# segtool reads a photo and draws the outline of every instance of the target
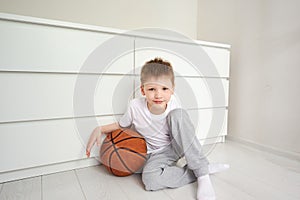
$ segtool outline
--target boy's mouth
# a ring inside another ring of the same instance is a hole
[[[156,104],[160,104],[164,102],[161,100],[154,100],[153,102]]]

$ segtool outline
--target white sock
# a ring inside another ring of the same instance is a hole
[[[203,175],[205,176],[198,177],[197,180],[198,184],[197,195],[197,200],[214,200],[216,199],[214,190],[210,179],[209,175]]]
[[[212,174],[224,171],[230,168],[230,165],[228,164],[217,163],[213,163],[208,165],[209,173],[210,174]]]

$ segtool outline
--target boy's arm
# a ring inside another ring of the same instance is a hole
[[[96,142],[98,147],[99,145],[100,147],[101,139],[101,133],[102,133],[106,134],[111,132],[117,129],[120,129],[120,127],[118,123],[116,123],[118,122],[102,126],[99,126],[95,128],[90,136],[89,140],[87,145],[86,152],[87,157],[90,157],[90,151]]]
[[[104,133],[106,134],[114,131],[115,130],[122,128],[120,127],[118,122],[114,123],[102,126],[99,127],[100,131],[99,129],[100,133]]]

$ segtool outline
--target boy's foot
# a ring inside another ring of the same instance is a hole
[[[205,176],[198,177],[197,180],[198,184],[197,195],[197,200],[214,200],[216,199],[214,190],[210,179],[209,175],[203,175]]]
[[[210,174],[212,174],[224,171],[230,168],[230,165],[228,164],[216,163],[212,163],[208,165],[209,173]]]

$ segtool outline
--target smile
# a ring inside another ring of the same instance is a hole
[[[152,101],[156,104],[160,104],[164,102],[163,101]]]

